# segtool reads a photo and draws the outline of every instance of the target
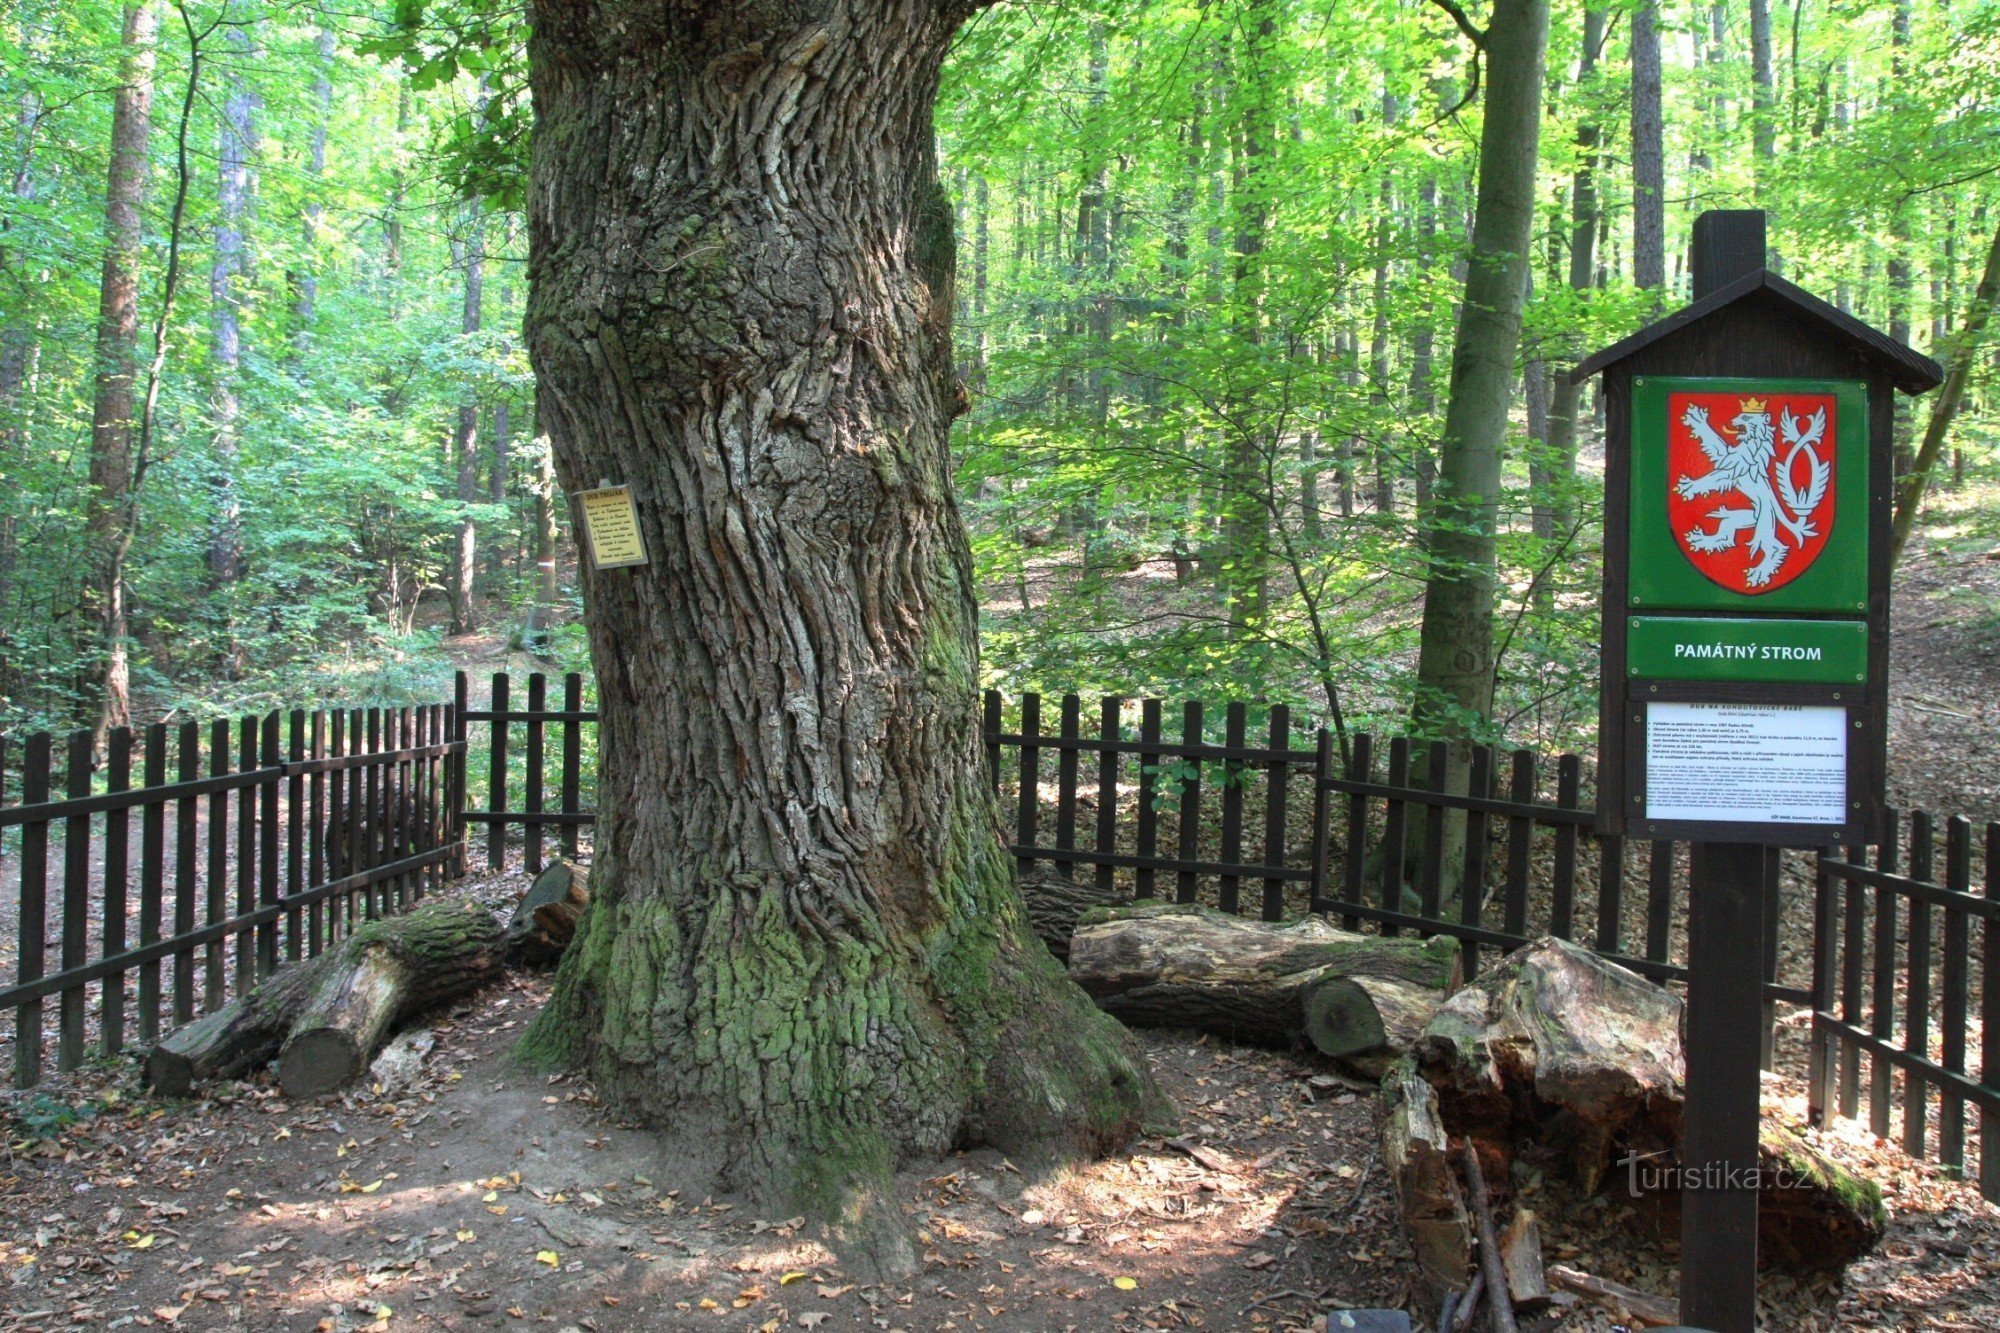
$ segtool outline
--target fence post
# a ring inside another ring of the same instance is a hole
[[[48,823],[44,820],[23,824],[20,845],[19,949],[16,978],[23,983],[41,979],[44,973],[46,931]],[[41,1079],[43,1004],[39,997],[16,1007],[15,1086],[31,1087]],[[51,769],[51,739],[45,732],[28,736],[24,752],[21,804],[34,805],[49,800]]]
[[[1313,833],[1309,887],[1309,912],[1324,914],[1326,907],[1326,887],[1329,865],[1329,803],[1326,783],[1331,774],[1332,754],[1332,735],[1326,727],[1320,727],[1317,734],[1313,784]]]

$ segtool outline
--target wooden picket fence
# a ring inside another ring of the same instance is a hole
[[[0,908],[0,965],[13,945],[15,983],[0,991],[0,1010],[13,1009],[13,1081],[25,1088],[41,1078],[50,1039],[61,1069],[144,1042],[243,991],[283,960],[310,957],[365,916],[397,910],[467,867],[471,829],[483,829],[483,867],[540,869],[551,855],[577,856],[594,818],[595,713],[583,677],[529,675],[522,693],[500,672],[481,707],[462,673],[451,704],[278,716],[116,733],[94,758],[88,736],[0,738],[0,836],[20,892]],[[1011,821],[1010,850],[1024,869],[1040,863],[1123,896],[1199,903],[1272,921],[1315,911],[1354,929],[1448,935],[1462,942],[1467,974],[1542,933],[1573,939],[1664,983],[1684,978],[1687,850],[1672,843],[1598,837],[1578,756],[1475,749],[1469,795],[1434,791],[1422,775],[1443,772],[1442,756],[1405,740],[1350,736],[1346,749],[1285,707],[1114,699],[1084,702],[986,694],[982,718],[988,777]],[[1768,854],[1765,971],[1767,1013],[1786,1003],[1808,1006],[1814,1113],[1866,1117],[1874,1132],[1959,1172],[1976,1155],[1983,1192],[2000,1201],[2000,994],[1984,982],[2000,961],[2000,826],[1945,822],[1940,877],[1936,821],[1917,812],[1890,845],[1835,855]],[[1813,944],[1802,965],[1780,964],[1780,921]],[[1810,896],[1784,897],[1785,865]]]
[[[38,1082],[52,1034],[58,1069],[76,1069],[90,1048],[115,1056],[132,1032],[141,1045],[248,990],[283,961],[312,956],[364,918],[399,910],[460,870],[454,836],[464,740],[447,705],[417,708],[344,710],[112,730],[106,737],[100,775],[91,733],[37,734],[0,748],[0,807],[0,835],[13,837],[18,887],[6,941],[15,953],[15,983],[0,992],[0,1009],[13,1009],[12,1068],[17,1087]],[[51,1035],[44,1002],[57,1001]]]

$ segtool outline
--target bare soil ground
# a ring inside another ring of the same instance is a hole
[[[861,1328],[887,1330],[1301,1329],[1326,1309],[1405,1304],[1408,1258],[1377,1155],[1373,1093],[1316,1062],[1167,1031],[1141,1035],[1184,1120],[1178,1138],[1144,1141],[1108,1160],[1035,1180],[992,1151],[971,1151],[903,1175],[899,1192],[923,1252],[922,1272],[901,1284],[858,1284],[799,1219],[775,1217],[680,1178],[672,1139],[618,1121],[582,1079],[528,1076],[511,1062],[512,1042],[546,995],[546,978],[520,974],[430,1021],[437,1045],[412,1082],[289,1104],[268,1077],[214,1086],[201,1101],[149,1101],[130,1065],[101,1065],[55,1079],[10,1103],[0,1173],[0,1331],[137,1328],[288,1330],[543,1328],[570,1330]],[[2000,1215],[1964,1186],[1843,1125],[1817,1137],[1832,1153],[1885,1185],[1895,1216],[1888,1242],[1844,1281],[1766,1279],[1767,1328],[2000,1328]],[[1522,1176],[1519,1197],[1543,1211],[1551,1258],[1660,1294],[1673,1292],[1672,1244],[1614,1194],[1574,1207]],[[1619,1312],[1580,1302],[1555,1309],[1526,1328],[1616,1328]],[[465,891],[503,903],[523,882],[511,876],[468,882]],[[1804,1114],[1797,1084],[1772,1084],[1773,1110],[1796,1122]]]

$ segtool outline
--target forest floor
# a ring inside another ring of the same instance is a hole
[[[546,996],[547,977],[519,973],[431,1021],[437,1045],[412,1082],[289,1103],[267,1077],[213,1086],[201,1101],[152,1102],[129,1067],[98,1066],[54,1079],[12,1109],[0,1184],[11,1226],[0,1237],[0,1331],[125,1328],[313,1331],[510,1328],[572,1330],[861,1328],[926,1333],[937,1330],[1305,1329],[1325,1309],[1403,1306],[1411,1268],[1377,1152],[1374,1091],[1318,1062],[1170,1031],[1139,1034],[1182,1117],[1181,1133],[1045,1179],[1030,1179],[993,1151],[966,1152],[901,1177],[898,1190],[923,1250],[922,1271],[903,1283],[859,1284],[796,1218],[762,1217],[746,1200],[681,1188],[667,1141],[617,1120],[578,1077],[526,1077],[510,1059],[515,1038]],[[1851,1124],[1816,1137],[1834,1156],[1882,1183],[1894,1217],[1884,1246],[1839,1282],[1766,1276],[1767,1329],[2000,1327],[2000,1216],[1971,1189],[1874,1142]],[[1658,1294],[1675,1280],[1649,1218],[1611,1195],[1568,1207],[1523,1179],[1522,1196],[1540,1210],[1551,1259]],[[1523,1323],[1530,1331],[1619,1327],[1619,1312],[1577,1301]],[[465,892],[505,903],[525,882],[513,874],[468,882]],[[1803,1114],[1797,1084],[1773,1083],[1771,1109],[1793,1121]]]

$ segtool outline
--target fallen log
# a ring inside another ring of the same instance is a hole
[[[515,910],[506,930],[506,947],[508,956],[525,964],[537,966],[555,962],[573,939],[578,920],[589,901],[589,868],[566,861],[557,861],[540,872]]]
[[[1379,1057],[1383,1065],[1415,1036],[1458,981],[1459,953],[1450,939],[1389,938],[1342,932],[1313,917],[1285,925],[1252,921],[1191,905],[1153,903],[1087,911],[1073,936],[1069,954],[1070,975],[1108,1012],[1134,1026],[1191,1027],[1250,1043],[1283,1047],[1308,1045],[1335,1057]]]
[[[320,966],[299,1007],[279,1056],[279,1081],[287,1096],[306,1097],[332,1091],[359,1077],[395,1022],[474,988],[498,974],[503,962],[503,931],[498,920],[481,906],[448,900],[431,900],[407,913],[363,924]]]
[[[234,1077],[267,1063],[277,1052],[310,983],[317,961],[283,966],[247,996],[234,998],[217,1010],[179,1028],[155,1044],[147,1056],[144,1069],[145,1082],[158,1095],[186,1098],[197,1082]]]
[[[1073,936],[1082,917],[1093,909],[1109,907],[1125,901],[1119,894],[1070,879],[1051,867],[1038,863],[1022,871],[1018,878],[1018,887],[1026,906],[1030,926],[1057,959],[1067,962]]]
[[[250,993],[168,1035],[148,1053],[144,1072],[149,1087],[166,1096],[187,1096],[198,1081],[237,1076],[280,1056],[282,1080],[289,1095],[306,1095],[284,1076],[284,1056],[290,1054],[297,1034],[309,1035],[304,1057],[312,1068],[348,1068],[346,1079],[358,1077],[373,1053],[372,1044],[352,1067],[328,1064],[315,1052],[331,1039],[310,1035],[320,1024],[312,1015],[326,1012],[325,1002],[357,979],[364,988],[403,972],[403,979],[379,995],[389,1013],[367,1038],[377,1045],[389,1027],[438,1002],[472,989],[496,973],[500,965],[500,924],[486,909],[454,899],[430,899],[403,915],[367,922],[315,959],[282,967]]]

